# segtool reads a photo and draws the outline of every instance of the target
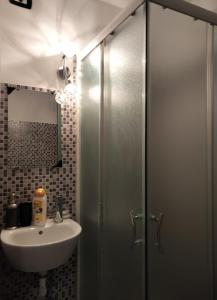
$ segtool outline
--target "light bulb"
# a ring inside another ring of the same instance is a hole
[[[77,92],[77,88],[75,84],[71,83],[70,83],[66,85],[64,89],[64,93],[68,96],[71,97],[75,97]]]
[[[66,103],[66,99],[65,94],[63,91],[58,91],[56,92],[55,93],[55,100],[57,103],[61,105]]]

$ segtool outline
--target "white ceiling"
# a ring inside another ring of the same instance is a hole
[[[33,0],[33,6],[31,10],[24,9],[10,4],[8,0],[0,0],[0,30],[1,38],[5,43],[22,51],[27,55],[42,55],[46,56],[58,54],[59,47],[66,43],[71,42],[80,50],[97,34],[120,13],[122,9],[129,5],[134,0]]]
[[[121,12],[131,3],[136,0],[32,0],[33,6],[31,10],[21,8],[10,3],[9,0],[0,0],[0,82],[7,82],[32,86],[52,88],[58,88],[62,84],[56,75],[56,71],[62,63],[61,54],[63,47],[69,44],[76,48],[78,53]],[[67,64],[71,66],[72,60],[69,60]]]

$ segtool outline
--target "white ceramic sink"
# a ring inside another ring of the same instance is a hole
[[[67,262],[67,261],[71,256],[76,245],[78,237],[81,232],[81,228],[78,223],[70,219],[66,219],[61,223],[57,224],[50,220],[47,221],[46,226],[42,227],[29,226],[12,230],[2,230],[1,235],[1,240],[3,249],[10,263],[15,269],[26,272],[43,272],[57,267]]]

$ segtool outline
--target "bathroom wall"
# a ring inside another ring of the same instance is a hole
[[[61,131],[63,167],[52,170],[45,168],[20,168],[12,169],[7,166],[8,116],[8,104],[7,91],[4,84],[0,84],[0,227],[3,228],[4,208],[12,191],[16,193],[18,201],[26,200],[31,201],[34,189],[39,185],[46,188],[48,196],[48,210],[54,208],[54,197],[62,194],[65,199],[65,206],[70,209],[74,220],[76,218],[76,200],[77,192],[76,187],[77,153],[78,127],[78,112],[76,100],[62,107],[61,111],[62,127]],[[38,287],[38,274],[20,272],[12,269],[8,263],[1,249],[0,250],[0,300],[13,300],[11,299],[22,300],[37,299]],[[71,300],[76,298],[76,253],[66,265],[60,267],[56,270],[53,270],[48,273],[48,298],[51,299]],[[74,81],[76,70],[76,62],[74,59]]]

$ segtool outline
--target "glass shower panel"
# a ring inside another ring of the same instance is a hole
[[[148,107],[148,213],[150,217],[148,229],[149,237],[148,256],[149,266],[148,270],[149,292],[149,300],[205,300],[212,299],[212,280],[211,255],[212,231],[209,212],[209,208],[212,204],[208,194],[210,187],[208,179],[207,111],[207,24],[203,22],[154,4],[150,4],[149,17],[149,69],[148,80],[149,84]]]
[[[137,11],[135,15],[130,17],[116,29],[114,34],[105,40],[104,91],[103,170],[102,198],[103,202],[102,261],[101,300],[138,300],[143,299],[143,290],[145,281],[143,276],[144,260],[144,247],[140,240],[144,235],[143,227],[144,217],[143,176],[143,136],[144,128],[143,124],[145,115],[143,95],[145,65],[144,61],[145,49],[145,7],[141,6]]]
[[[80,102],[81,119],[80,134],[81,155],[80,160],[81,179],[80,184],[80,220],[82,228],[82,234],[80,240],[80,300],[97,300],[98,288],[99,256],[99,231],[100,227],[99,221],[100,215],[99,188],[100,180],[99,182],[100,138],[100,105],[101,95],[100,91],[101,65],[101,46],[97,46],[82,62],[81,68],[81,90],[82,92]]]

